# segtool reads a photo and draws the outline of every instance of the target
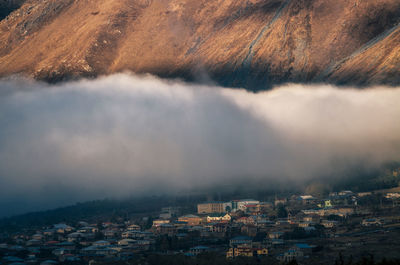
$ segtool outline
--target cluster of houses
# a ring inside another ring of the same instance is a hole
[[[358,223],[360,227],[377,226],[383,226],[382,218],[370,218],[372,213],[369,209],[358,205],[358,198],[372,195],[372,192],[356,193],[349,191],[342,191],[329,194],[328,198],[319,199],[310,195],[292,196],[288,198],[277,198],[272,202],[263,202],[251,199],[235,200],[227,202],[215,201],[202,203],[197,205],[197,213],[180,216],[175,219],[164,219],[160,214],[160,219],[153,221],[155,234],[166,234],[170,236],[176,235],[181,236],[191,232],[196,231],[201,238],[213,237],[229,239],[225,254],[227,258],[234,258],[240,256],[249,257],[275,255],[279,261],[286,262],[295,259],[303,259],[322,249],[318,246],[299,241],[291,240],[291,235],[296,228],[300,229],[306,235],[314,236],[317,234],[321,236],[335,238],[347,229],[344,223],[354,216],[361,218]],[[284,207],[288,214],[283,217],[278,217],[275,210],[279,207]],[[210,251],[215,248],[200,246],[196,253]],[[397,199],[395,195],[390,196]],[[260,239],[259,235],[264,235]]]
[[[24,233],[18,233],[12,236],[15,245],[5,244],[7,243],[0,244],[0,252],[4,255],[1,261],[5,264],[21,265],[24,264],[38,264],[42,265],[51,264],[57,264],[60,262],[79,262],[108,257],[112,257],[118,259],[128,259],[132,257],[134,253],[150,250],[150,245],[155,243],[155,236],[152,232],[142,231],[140,226],[128,222],[120,223],[116,223],[106,222],[101,224],[100,228],[98,224],[89,224],[83,221],[78,223],[75,227],[65,224],[56,224],[51,227],[36,231],[31,235]],[[29,253],[24,259],[17,256],[21,252]],[[42,258],[45,252],[47,257]]]
[[[170,207],[162,208],[158,216],[152,219],[151,227],[145,227],[131,220],[125,220],[92,224],[82,221],[73,225],[57,224],[30,232],[14,233],[7,241],[0,244],[0,264],[16,265],[27,264],[57,264],[64,261],[77,262],[87,262],[98,259],[119,260],[129,260],[142,253],[150,252],[161,253],[179,253],[190,257],[209,252],[216,251],[231,259],[238,257],[273,257],[281,262],[305,259],[320,251],[321,247],[306,239],[315,237],[334,238],[340,236],[341,232],[346,230],[345,222],[357,215],[359,226],[366,229],[371,226],[383,226],[387,220],[372,215],[369,210],[358,205],[359,198],[372,195],[365,193],[355,194],[349,190],[331,194],[325,199],[318,199],[310,195],[292,196],[288,198],[277,198],[273,201],[264,202],[252,199],[236,200],[228,202],[213,201],[198,204],[196,213],[185,212],[181,207]],[[173,247],[167,244],[163,246],[163,238],[172,238],[177,242]],[[400,195],[395,193],[384,195],[391,200],[398,200]],[[24,252],[24,256],[17,254]]]

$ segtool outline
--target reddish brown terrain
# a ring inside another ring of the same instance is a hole
[[[368,85],[379,84],[396,85],[400,83],[400,1],[396,0],[224,0],[25,0],[21,7],[17,7],[0,22],[0,75],[25,74],[40,79],[55,81],[84,76],[94,76],[128,70],[140,73],[147,72],[162,76],[198,79],[210,77],[225,86],[243,86],[255,89],[267,88],[271,85],[283,82],[318,82],[325,81],[342,84]]]

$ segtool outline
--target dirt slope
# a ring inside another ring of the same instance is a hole
[[[290,81],[301,82],[314,82],[327,81],[335,83],[364,85],[375,84],[399,84],[400,58],[400,0],[247,0],[243,1],[225,0],[32,0],[26,0],[24,4],[0,22],[0,75],[4,76],[17,73],[29,75],[39,79],[54,81],[83,76],[93,76],[128,70],[141,73],[148,72],[162,76],[183,77],[189,79],[213,78],[221,84],[231,86],[245,86],[252,89],[262,89],[278,83]]]

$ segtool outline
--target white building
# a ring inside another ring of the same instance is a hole
[[[237,202],[237,210],[246,211],[246,207],[247,205],[258,204],[260,203],[260,201],[251,199],[243,199],[245,200],[241,200]]]
[[[231,216],[228,214],[211,214],[207,216],[207,222],[227,222],[231,221]]]

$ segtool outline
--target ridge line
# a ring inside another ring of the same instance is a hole
[[[317,81],[321,81],[325,78],[330,76],[332,73],[338,69],[345,63],[349,60],[352,59],[368,50],[373,47],[381,41],[389,36],[399,28],[400,28],[400,21],[398,24],[376,36],[364,44],[359,48],[348,56],[338,61],[331,64],[322,72],[314,79]]]

